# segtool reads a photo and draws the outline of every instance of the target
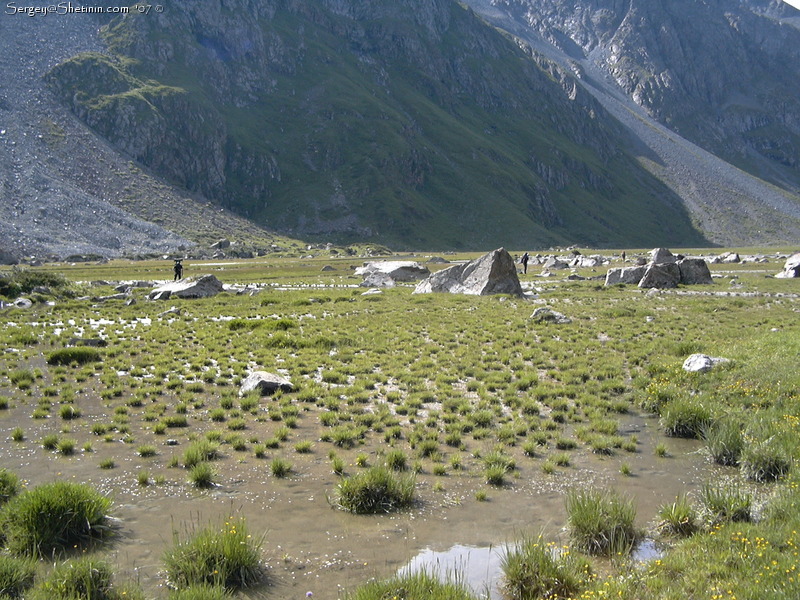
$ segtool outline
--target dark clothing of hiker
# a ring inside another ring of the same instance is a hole
[[[521,258],[520,262],[523,266],[523,273],[526,274],[527,272],[527,268],[529,259],[529,255],[526,251]]]
[[[174,281],[178,281],[178,280],[182,279],[183,267],[183,266],[180,260],[176,260],[174,266]]]

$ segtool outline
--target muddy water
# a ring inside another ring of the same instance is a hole
[[[249,598],[304,598],[309,591],[316,599],[335,600],[368,579],[389,577],[421,555],[447,551],[455,546],[493,549],[543,531],[548,538],[565,543],[564,491],[572,486],[594,485],[614,488],[635,498],[641,527],[651,525],[659,506],[682,492],[696,490],[716,469],[699,452],[697,442],[667,439],[670,458],[655,457],[654,445],[663,441],[654,420],[630,417],[619,433],[639,436],[639,452],[603,457],[580,451],[571,452],[572,465],[548,476],[541,471],[541,459],[516,458],[518,469],[502,490],[485,486],[478,463],[467,463],[466,472],[437,477],[425,472],[417,476],[419,505],[409,512],[379,516],[355,516],[331,508],[327,498],[335,489],[338,478],[330,472],[327,444],[317,443],[313,453],[301,456],[286,449],[276,453],[291,459],[295,472],[284,480],[269,475],[269,460],[257,460],[250,452],[238,453],[228,450],[224,459],[213,463],[219,472],[219,487],[205,492],[194,491],[186,482],[186,472],[179,468],[165,468],[173,454],[180,455],[188,442],[186,432],[178,434],[178,447],[164,446],[164,438],[134,427],[137,443],[105,442],[87,432],[92,422],[107,411],[83,398],[84,415],[66,436],[78,439],[76,455],[67,457],[44,451],[37,442],[47,433],[59,433],[64,424],[58,417],[36,420],[30,418],[33,399],[0,414],[0,466],[12,469],[32,485],[61,478],[90,483],[112,496],[120,534],[107,552],[118,568],[118,578],[137,580],[151,597],[164,597],[162,555],[173,543],[173,533],[218,522],[231,514],[244,516],[254,537],[264,536],[264,555],[268,568],[267,584],[246,593]],[[479,562],[465,568],[478,585],[497,576],[497,564]],[[143,468],[166,477],[165,484],[139,487],[135,475]],[[347,473],[355,473],[355,453],[368,451],[372,462],[378,449],[361,447],[351,451],[336,450],[348,463]],[[150,460],[139,457],[134,450],[141,444],[156,444],[159,454]],[[10,442],[10,431],[19,424],[26,432],[26,442]],[[98,469],[101,460],[111,457],[117,464],[113,470]],[[305,439],[312,433],[301,426],[291,439]],[[481,503],[474,498],[477,490],[487,490],[488,500]],[[255,427],[272,427],[270,423],[258,423],[247,434],[266,435]],[[631,467],[631,477],[619,473],[623,461]],[[79,451],[86,441],[92,441],[93,452]]]

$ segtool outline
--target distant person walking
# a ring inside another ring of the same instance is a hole
[[[526,251],[522,256],[520,260],[520,262],[523,266],[523,273],[527,275],[527,270],[529,258],[529,255]]]
[[[622,251],[621,256],[623,262],[625,262],[626,258],[626,252],[624,251]]]
[[[174,281],[182,280],[183,276],[183,270],[182,259],[175,259],[173,270],[174,272]]]

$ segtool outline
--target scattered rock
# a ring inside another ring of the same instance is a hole
[[[800,277],[800,253],[796,253],[788,258],[785,263],[783,270],[775,276],[778,278],[795,278]]]
[[[209,247],[216,250],[221,250],[229,248],[231,244],[230,240],[226,239],[221,239],[214,243]]]
[[[147,299],[154,300],[164,300],[173,297],[188,299],[193,299],[211,297],[216,295],[224,290],[223,285],[214,275],[209,274],[196,278],[190,278],[175,282],[168,283],[157,288],[150,292]]]
[[[242,383],[239,392],[240,397],[257,389],[261,396],[271,395],[280,390],[286,392],[292,391],[294,387],[290,381],[279,375],[263,371],[255,371],[249,375]]]
[[[33,302],[28,298],[20,297],[15,300],[12,304],[17,308],[28,309],[33,306]]]
[[[673,255],[667,248],[655,248],[650,254],[653,260],[646,265],[642,266],[609,269],[606,276],[605,285],[626,284],[635,284],[644,289],[662,288],[673,288],[680,284],[689,285],[713,283],[712,276],[705,261],[699,258],[687,258]]]
[[[375,262],[368,262],[355,270],[355,274],[363,276],[365,279],[372,274],[379,273],[386,275],[395,281],[404,282],[418,281],[430,275],[429,269],[413,261],[377,261]]]
[[[323,272],[327,272],[336,271],[336,269],[330,265],[326,265],[322,267],[321,271]]]
[[[359,284],[361,287],[378,288],[390,288],[395,287],[395,282],[393,278],[384,272],[377,271],[368,274],[364,276],[364,280]]]
[[[542,265],[543,267],[543,271],[557,270],[566,269],[570,268],[570,263],[563,261],[556,257],[548,257]]]
[[[572,322],[572,319],[563,314],[546,307],[542,307],[535,309],[530,318],[535,321],[540,322],[545,322],[559,324],[568,324]]]
[[[435,256],[430,258],[427,262],[427,263],[432,264],[450,264],[450,261],[441,257],[437,257]]]
[[[462,264],[452,266],[431,275],[417,285],[414,293],[425,293],[442,292],[475,295],[508,294],[523,296],[523,291],[517,273],[514,261],[510,254],[502,247],[472,261]]]
[[[705,354],[697,353],[689,356],[683,363],[683,369],[688,372],[707,372],[719,365],[730,362],[730,360],[726,358],[716,357],[711,357]]]
[[[361,294],[363,296],[378,295],[384,293],[379,289],[373,288],[366,291]]]
[[[181,311],[179,307],[172,306],[171,308],[161,313],[157,316],[161,318],[172,315],[180,315]]]

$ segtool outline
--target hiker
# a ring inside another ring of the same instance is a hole
[[[529,259],[529,255],[526,251],[522,256],[520,260],[520,262],[523,266],[523,273],[527,275],[527,268]]]
[[[175,259],[174,268],[173,266],[174,274],[174,281],[182,280],[183,276],[183,270],[182,259]]]
[[[626,252],[624,251],[622,251],[621,256],[622,261],[625,262],[626,258]]]

